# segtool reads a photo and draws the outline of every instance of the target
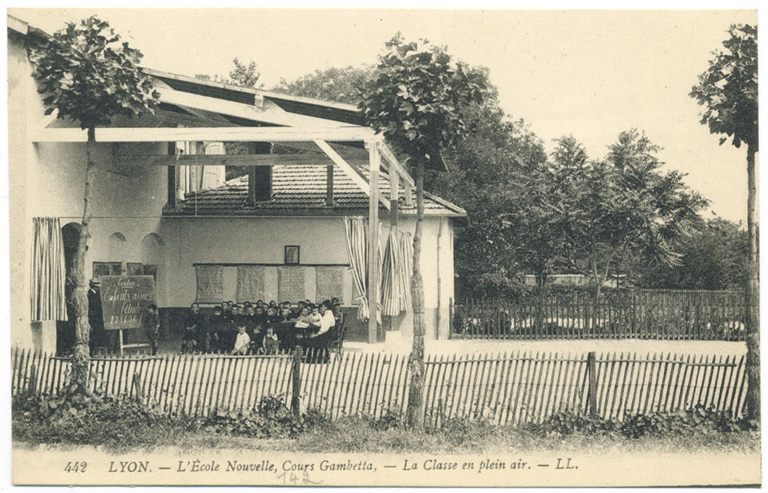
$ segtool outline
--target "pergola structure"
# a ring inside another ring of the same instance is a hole
[[[378,220],[379,201],[390,212],[391,225],[397,225],[399,187],[402,181],[406,205],[412,205],[413,179],[380,134],[365,125],[358,110],[352,105],[333,103],[240,87],[148,69],[143,70],[153,78],[155,88],[160,95],[160,104],[155,114],[118,122],[114,126],[97,128],[95,132],[96,141],[104,143],[151,142],[251,142],[274,143],[299,149],[302,153],[288,154],[208,155],[181,155],[169,146],[170,153],[162,155],[114,155],[114,164],[163,166],[168,168],[168,206],[175,206],[178,166],[211,166],[234,165],[249,167],[249,200],[255,200],[257,168],[278,165],[322,165],[328,168],[327,194],[332,204],[334,167],[339,167],[369,198],[367,305],[371,308],[368,326],[368,343],[376,343],[378,332],[376,310],[379,295]],[[55,114],[44,119],[41,125],[32,132],[32,142],[87,142],[87,132],[55,120]],[[378,187],[379,171],[383,167],[390,176],[389,198],[380,195]],[[361,173],[361,167],[367,165],[368,175]]]

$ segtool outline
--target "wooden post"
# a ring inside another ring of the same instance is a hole
[[[298,345],[294,348],[292,371],[292,385],[291,408],[293,415],[298,419],[301,414],[300,405],[301,375],[300,373],[301,369],[302,347]]]
[[[246,205],[250,206],[254,206],[256,202],[256,188],[257,174],[256,167],[248,167],[248,195]]]
[[[118,329],[118,333],[119,355],[122,356],[124,352],[124,342],[122,329]]]
[[[133,384],[135,388],[135,393],[134,397],[137,402],[142,402],[143,398],[143,393],[140,379],[140,375],[137,371],[133,375]]]
[[[390,220],[391,226],[398,227],[398,204],[399,182],[399,177],[393,166],[395,165],[390,165],[389,171],[390,185]]]
[[[167,207],[174,208],[176,205],[177,172],[177,165],[173,165],[167,167]],[[171,141],[168,145],[168,153],[171,155],[175,155],[176,151],[176,144]]]
[[[334,206],[334,167],[332,164],[327,166],[327,174],[326,197],[326,206],[330,207]]]
[[[405,205],[409,207],[413,206],[413,199],[411,186],[406,182],[404,180],[404,195]],[[410,170],[406,160],[403,165],[410,174]]]
[[[252,166],[248,168],[248,191],[247,206],[253,206],[259,201],[267,201],[271,199],[271,195],[272,185],[271,187],[272,173],[271,166],[258,167]],[[248,144],[248,154],[272,154],[272,144],[269,142],[252,142]]]
[[[369,146],[369,181],[370,185],[369,208],[368,258],[368,303],[369,311],[368,334],[368,343],[372,344],[378,342],[378,326],[377,319],[378,307],[379,273],[378,244],[379,240],[378,215],[379,190],[378,183],[380,162],[381,158],[376,141],[370,141]]]
[[[30,369],[30,374],[28,392],[28,396],[32,397],[36,395],[37,379],[37,370],[35,365],[33,364]]]
[[[597,396],[596,373],[596,357],[595,352],[589,352],[587,360],[588,378],[588,399],[589,415],[597,415],[598,412],[597,407]]]
[[[449,321],[448,319],[449,330],[448,339],[451,339],[453,334],[453,329],[454,329],[453,325],[454,315],[454,302],[452,297],[450,297],[449,300]]]

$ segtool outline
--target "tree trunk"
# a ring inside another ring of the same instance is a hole
[[[759,427],[761,414],[760,407],[760,334],[759,311],[759,276],[758,253],[758,230],[756,202],[756,192],[755,145],[748,145],[747,163],[748,179],[748,240],[749,244],[748,273],[746,288],[746,318],[745,316],[747,350],[746,367],[748,382],[748,390],[746,398],[746,402],[748,417],[756,422]]]
[[[89,379],[89,367],[90,363],[89,342],[91,329],[88,317],[88,288],[85,277],[85,256],[89,234],[89,224],[92,214],[91,199],[95,168],[92,158],[92,153],[95,142],[95,128],[89,128],[86,146],[86,156],[87,156],[84,193],[84,209],[77,249],[68,276],[74,288],[69,302],[73,309],[75,320],[75,343],[72,368],[71,391],[86,391]]]
[[[424,290],[423,281],[420,271],[420,262],[422,227],[424,211],[423,196],[424,166],[423,160],[419,160],[416,170],[416,186],[417,218],[413,243],[413,273],[411,281],[411,287],[413,314],[413,334],[412,351],[409,356],[408,367],[410,378],[409,398],[406,416],[407,426],[416,431],[422,431],[424,426],[424,412],[423,408],[424,394],[424,377],[425,373],[424,352],[425,319],[424,314]]]

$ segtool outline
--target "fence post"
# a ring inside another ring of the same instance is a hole
[[[142,402],[143,398],[143,394],[141,385],[140,376],[139,372],[134,372],[133,377],[133,384],[135,388],[135,394],[134,396],[137,402]]]
[[[28,396],[32,397],[36,395],[37,375],[36,366],[33,364],[30,369],[29,385],[28,392]]]
[[[637,328],[636,323],[636,289],[631,290],[632,295],[631,299],[632,303],[632,309],[631,324],[632,336],[639,338],[637,332],[636,333]]]
[[[301,346],[297,345],[294,350],[292,372],[292,386],[291,409],[296,418],[300,418],[300,400],[301,378],[300,371],[302,352]]]
[[[595,352],[589,352],[587,360],[588,380],[588,406],[590,415],[598,415],[597,404],[597,396],[596,373],[596,357]]]

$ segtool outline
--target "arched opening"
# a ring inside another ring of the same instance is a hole
[[[71,300],[71,296],[74,288],[74,283],[70,276],[71,270],[77,250],[81,227],[80,223],[67,223],[62,229],[63,245],[67,278],[65,285],[65,294],[67,301]],[[58,355],[64,355],[69,353],[75,342],[74,311],[71,305],[67,302],[67,315],[68,321],[57,321],[57,346],[56,350]]]
[[[127,241],[124,235],[118,232],[114,232],[110,237],[108,243],[108,250],[109,260],[112,262],[122,261],[126,260],[127,248]]]

